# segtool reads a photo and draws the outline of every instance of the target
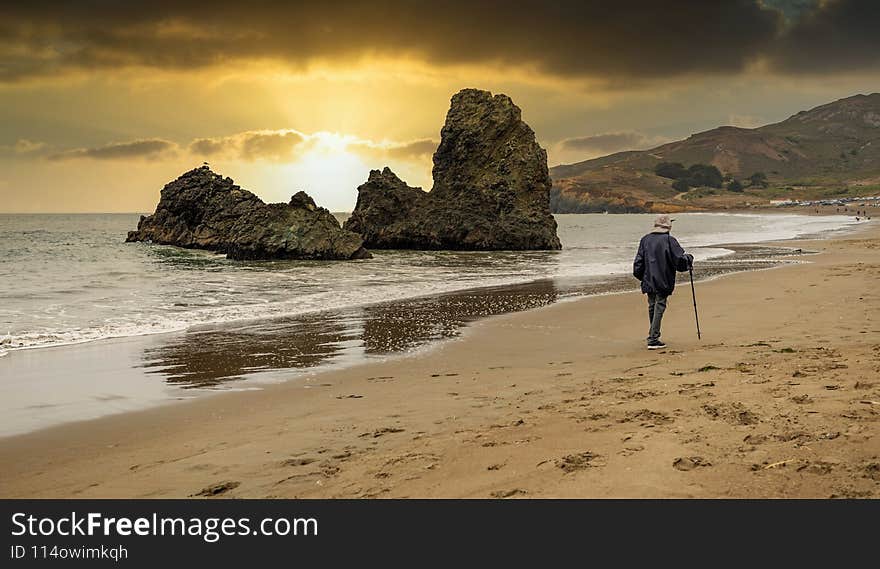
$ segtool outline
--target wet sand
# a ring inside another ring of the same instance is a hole
[[[483,318],[533,309],[580,296],[635,290],[638,284],[628,275],[602,276],[543,280],[503,286],[485,287],[286,317],[197,326],[185,331],[110,339],[65,346],[13,351],[0,359],[0,438],[76,421],[133,411],[230,390],[254,389],[271,382],[296,381],[313,372],[344,367],[420,350],[434,343],[458,337],[468,324]],[[734,254],[699,262],[695,278],[704,279],[731,272],[764,268],[783,262],[778,255],[787,249],[740,245],[728,247]]]
[[[822,252],[805,264],[732,275],[698,285],[703,341],[695,339],[689,287],[681,287],[671,299],[664,326],[665,351],[647,352],[642,345],[647,326],[644,298],[632,293],[593,297],[477,321],[456,339],[412,355],[314,374],[309,380],[275,384],[256,391],[229,393],[0,439],[0,497],[36,497],[434,497],[880,497],[880,325],[875,316],[880,305],[876,284],[880,271],[880,232],[874,227],[846,238],[783,244]]]

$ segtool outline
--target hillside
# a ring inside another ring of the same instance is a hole
[[[880,92],[868,95],[856,95],[798,113],[781,122],[753,129],[723,126],[648,150],[622,152],[574,164],[556,166],[550,170],[554,183],[550,203],[556,213],[600,211],[625,212],[725,208],[764,203],[782,197],[809,199],[876,193],[880,187]],[[715,165],[727,179],[743,180],[746,187],[744,192],[732,192],[725,189],[695,188],[683,193],[672,187],[673,180],[655,175],[654,169],[660,162],[678,162],[687,167],[697,163]],[[767,187],[748,187],[748,177],[762,171],[767,177]]]

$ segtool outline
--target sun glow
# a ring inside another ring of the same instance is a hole
[[[265,188],[263,197],[272,201],[287,201],[292,194],[302,189],[312,196],[318,205],[334,211],[351,211],[357,200],[357,187],[366,181],[370,170],[389,166],[414,185],[430,186],[430,159],[396,158],[389,153],[400,145],[392,141],[375,141],[365,140],[352,135],[326,131],[309,134],[294,160],[274,163],[265,161],[247,164],[239,161],[236,168],[253,169],[259,163],[259,171],[252,172],[260,181],[260,186]]]
[[[321,131],[311,135],[313,151],[330,155],[347,153],[347,147],[353,143],[357,142],[357,138],[351,135],[347,135],[331,132]]]
[[[316,136],[315,145],[300,156],[293,162],[281,164],[270,168],[269,172],[264,172],[265,185],[273,189],[273,195],[265,196],[273,201],[286,201],[299,190],[303,190],[313,197],[318,205],[333,211],[350,211],[354,206],[357,196],[357,187],[366,180],[370,167],[356,154],[346,151],[345,137],[328,133],[321,133],[320,137]]]

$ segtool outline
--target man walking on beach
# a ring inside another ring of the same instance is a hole
[[[642,238],[633,265],[633,275],[641,281],[641,291],[647,295],[650,326],[647,342],[648,349],[658,349],[667,347],[660,339],[662,318],[667,305],[667,297],[674,292],[676,271],[686,271],[692,266],[693,256],[684,252],[677,240],[669,234],[674,219],[665,214],[656,216],[653,231]]]

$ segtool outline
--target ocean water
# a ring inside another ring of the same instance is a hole
[[[547,252],[442,252],[376,251],[373,259],[347,262],[237,262],[209,252],[122,242],[127,231],[137,224],[138,214],[126,215],[0,215],[0,437],[206,395],[221,390],[259,389],[262,384],[300,378],[304,389],[318,386],[315,371],[421,350],[440,340],[457,337],[467,324],[479,318],[534,308],[584,295],[634,289],[638,283],[629,275],[637,241],[652,225],[651,215],[557,215],[563,250]],[[736,245],[837,231],[856,223],[844,216],[678,214],[674,234],[696,258],[695,277],[703,278],[726,272],[766,267],[777,263],[778,248]]]
[[[480,287],[494,287],[538,280],[590,277],[628,273],[638,239],[651,228],[651,215],[556,215],[564,250],[548,252],[446,252],[376,251],[373,259],[347,262],[234,262],[214,253],[138,243],[124,244],[125,233],[136,226],[139,214],[16,215],[0,214],[0,336],[4,341],[0,350],[9,351],[184,330],[195,326],[303,315]],[[845,216],[824,216],[725,214],[678,214],[673,235],[699,260],[722,256],[730,252],[722,245],[791,238],[843,228],[856,222]]]

